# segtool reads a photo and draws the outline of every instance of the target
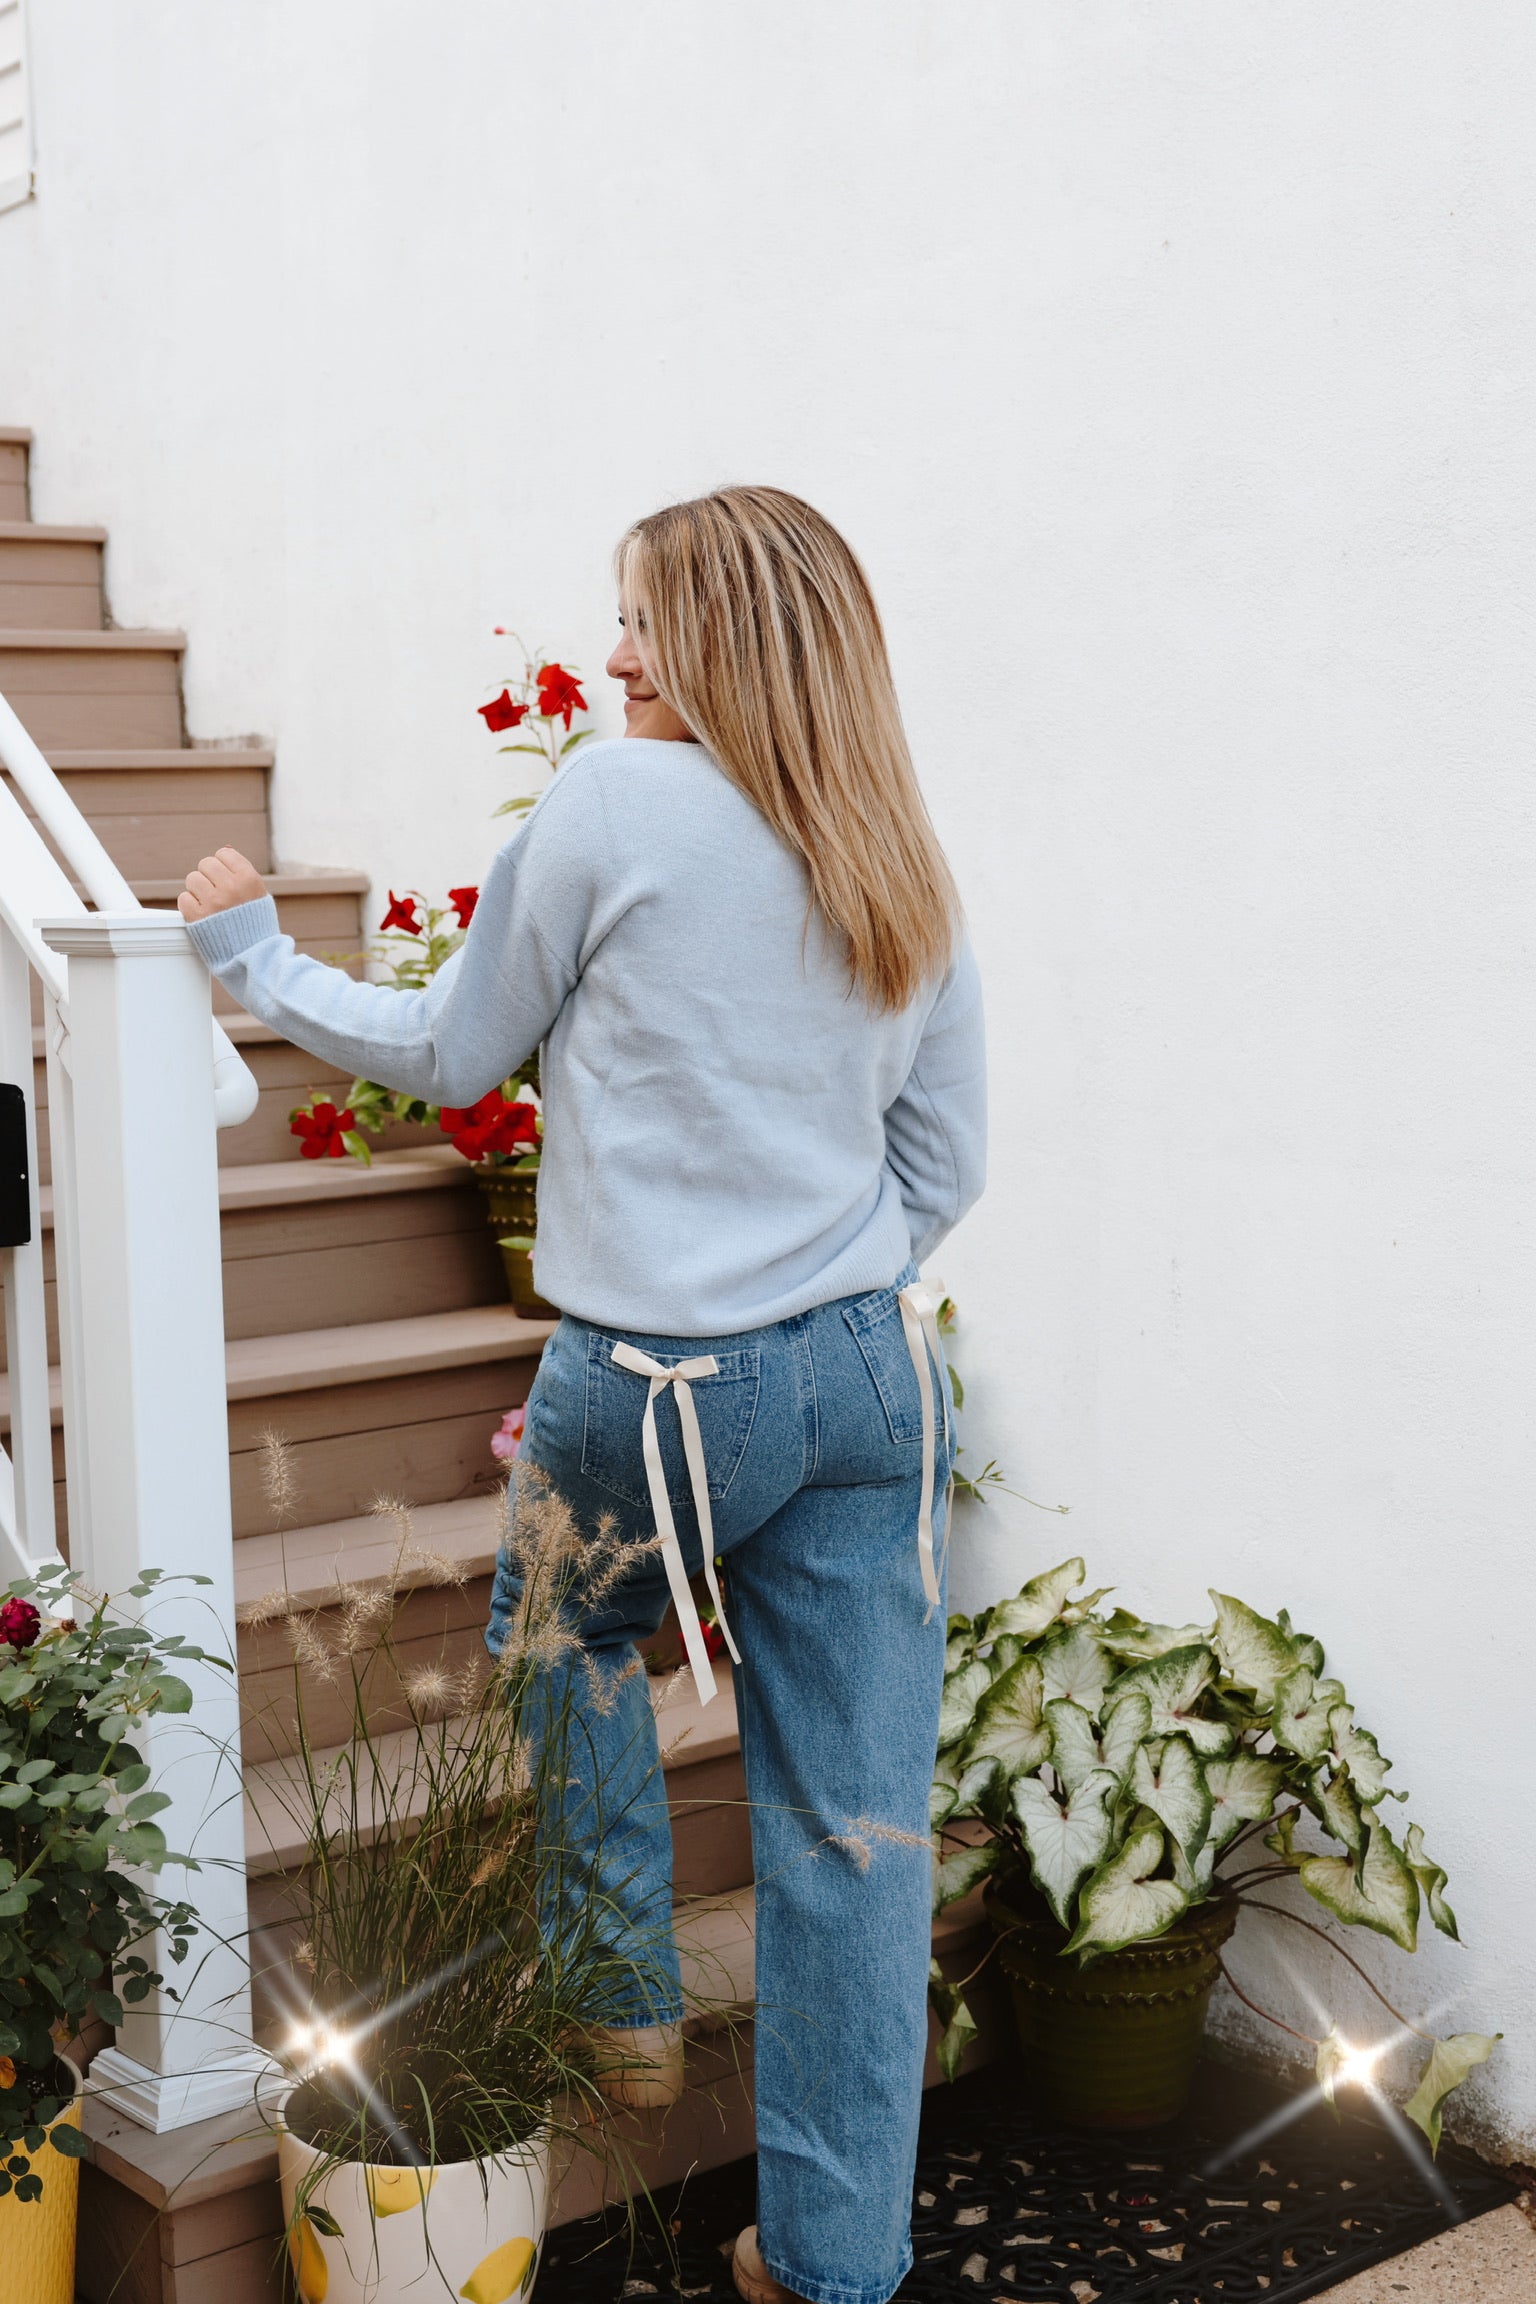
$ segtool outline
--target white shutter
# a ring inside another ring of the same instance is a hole
[[[0,0],[0,211],[25,202],[33,192],[33,163],[24,8],[24,0]]]

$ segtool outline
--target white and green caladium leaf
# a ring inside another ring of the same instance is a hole
[[[1325,1663],[1324,1651],[1321,1643],[1311,1636],[1298,1632],[1292,1624],[1288,1611],[1282,1607],[1277,1613],[1277,1622],[1281,1631],[1295,1646],[1300,1663],[1318,1676],[1323,1674]]]
[[[1054,1632],[1039,1651],[1046,1699],[1070,1701],[1097,1717],[1103,1697],[1113,1675],[1113,1665],[1091,1628],[1080,1625],[1062,1632]]]
[[[930,1829],[936,1832],[949,1820],[958,1802],[958,1773],[954,1755],[941,1756],[936,1763],[934,1775],[929,1791],[928,1806]]]
[[[1224,1673],[1241,1687],[1253,1690],[1260,1707],[1266,1709],[1273,1703],[1278,1682],[1296,1670],[1300,1661],[1295,1642],[1275,1623],[1263,1617],[1242,1602],[1213,1590],[1210,1595],[1218,1612],[1213,1641]]]
[[[1330,1745],[1337,1762],[1347,1769],[1359,1798],[1365,1803],[1375,1805],[1386,1793],[1386,1775],[1391,1763],[1383,1758],[1373,1735],[1354,1726],[1354,1710],[1346,1701],[1334,1705],[1329,1714]]]
[[[1339,1920],[1368,1927],[1391,1938],[1409,1953],[1416,1948],[1419,1891],[1414,1875],[1385,1826],[1373,1818],[1366,1826],[1366,1844],[1361,1864],[1344,1857],[1303,1856],[1297,1873],[1308,1892]]]
[[[1072,1795],[1095,1771],[1109,1771],[1119,1784],[1125,1782],[1136,1748],[1150,1729],[1150,1704],[1145,1694],[1137,1690],[1115,1706],[1101,1732],[1096,1732],[1091,1717],[1080,1705],[1065,1699],[1048,1700],[1045,1709],[1053,1738],[1051,1761],[1067,1792]]]
[[[987,1663],[975,1658],[948,1677],[943,1686],[939,1721],[938,1746],[941,1751],[959,1742],[970,1730],[979,1701],[992,1684],[992,1675]]]
[[[1294,1832],[1301,1811],[1294,1807],[1285,1810],[1279,1818],[1273,1831],[1263,1835],[1263,1845],[1288,1862],[1298,1862],[1298,1853],[1294,1844]]]
[[[957,2076],[965,2050],[976,2034],[977,2027],[960,1990],[945,1979],[939,1961],[935,1957],[931,1962],[929,1976],[929,1998],[940,2027],[940,2035],[935,2047],[936,2060],[945,2079],[952,2082]]]
[[[1039,1659],[1027,1655],[1001,1675],[977,1705],[972,1729],[964,1749],[967,1763],[987,1758],[999,1760],[1010,1778],[1038,1767],[1048,1758],[1052,1735],[1043,1713],[1043,1674]]]
[[[1318,1762],[1330,1746],[1329,1713],[1345,1698],[1342,1684],[1333,1679],[1318,1681],[1311,1669],[1304,1664],[1282,1678],[1276,1689],[1272,1726],[1276,1742],[1309,1763]]]
[[[1405,1835],[1405,1858],[1420,1887],[1433,1923],[1439,1931],[1459,1942],[1459,1934],[1455,1917],[1443,1894],[1447,1881],[1447,1873],[1424,1854],[1422,1829],[1416,1824],[1410,1824]]]
[[[1171,1626],[1143,1621],[1123,1609],[1117,1609],[1101,1628],[1102,1643],[1113,1654],[1130,1661],[1151,1660],[1175,1648],[1204,1643],[1205,1629],[1198,1625]]]
[[[1113,1587],[1100,1587],[1091,1592],[1080,1594],[1068,1602],[1062,1612],[1061,1621],[1068,1624],[1079,1622],[1087,1618],[1100,1601],[1109,1595]]]
[[[1208,1761],[1203,1772],[1213,1806],[1207,1844],[1214,1854],[1235,1836],[1244,1824],[1269,1818],[1284,1783],[1286,1771],[1281,1763],[1242,1751],[1228,1758]]]
[[[1074,1557],[1028,1582],[1017,1596],[998,1604],[988,1613],[988,1629],[991,1635],[1010,1634],[1035,1639],[1059,1618],[1072,1590],[1085,1581],[1086,1567],[1082,1557]]]
[[[1071,1901],[1080,1883],[1105,1858],[1111,1838],[1111,1820],[1106,1804],[1117,1790],[1117,1780],[1106,1770],[1093,1773],[1067,1800],[1057,1799],[1035,1775],[1019,1778],[1011,1788],[1012,1805],[1030,1856],[1034,1879],[1063,1927],[1072,1927]]]
[[[1324,1769],[1317,1769],[1310,1778],[1309,1802],[1329,1833],[1344,1844],[1357,1859],[1364,1856],[1367,1822],[1347,1774],[1342,1773],[1329,1779]]]
[[[1151,1733],[1161,1735],[1184,1734],[1202,1756],[1221,1756],[1231,1750],[1235,1737],[1228,1723],[1207,1718],[1196,1709],[1216,1677],[1216,1658],[1204,1642],[1170,1650],[1154,1659],[1133,1666],[1114,1683],[1105,1700],[1108,1709],[1117,1709],[1133,1691],[1144,1693],[1149,1700]]]
[[[1173,1735],[1160,1743],[1143,1743],[1135,1753],[1129,1787],[1139,1802],[1163,1823],[1172,1844],[1191,1860],[1203,1844],[1211,1821],[1212,1803],[1199,1757],[1185,1738]]]
[[[1441,2137],[1443,2103],[1476,2066],[1486,2061],[1502,2034],[1490,2036],[1468,2033],[1435,2042],[1413,2095],[1403,2108],[1405,2115],[1422,2129],[1434,2153]]]
[[[1171,1849],[1175,1879],[1184,1891],[1191,1904],[1201,1901],[1209,1894],[1212,1886],[1217,1852],[1208,1838],[1202,1844],[1191,1861],[1175,1843]]]
[[[1122,1949],[1125,1945],[1161,1935],[1188,1905],[1190,1896],[1176,1881],[1151,1879],[1165,1853],[1165,1834],[1157,1819],[1141,1811],[1133,1821],[1123,1846],[1107,1860],[1082,1888],[1080,1900],[1081,1921],[1064,1949],[1089,1955]]]
[[[934,1866],[933,1911],[935,1915],[971,1891],[996,1868],[1004,1851],[1003,1844],[994,1838],[978,1845],[962,1847],[937,1859]]]

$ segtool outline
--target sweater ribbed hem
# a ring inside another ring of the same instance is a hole
[[[189,924],[191,938],[208,967],[215,972],[250,948],[278,934],[280,930],[276,905],[271,895],[265,896],[225,910]]]

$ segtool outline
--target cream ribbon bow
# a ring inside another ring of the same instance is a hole
[[[948,1384],[937,1316],[945,1294],[941,1281],[918,1281],[899,1291],[897,1299],[908,1349],[919,1383],[922,1418],[923,1463],[918,1525],[919,1560],[924,1592],[929,1604],[926,1622],[940,1600],[939,1572],[934,1555],[933,1514],[936,1420],[932,1372],[937,1369],[943,1397],[945,1446],[950,1436]],[[949,1524],[946,1518],[946,1550]]]
[[[689,1380],[718,1374],[718,1364],[713,1356],[698,1356],[667,1367],[627,1343],[615,1342],[610,1350],[613,1363],[650,1380],[643,1422],[643,1451],[651,1503],[669,1584],[701,1704],[707,1704],[718,1692],[689,1583],[669,1499],[656,1422],[657,1395],[670,1386],[675,1397],[703,1553],[704,1574],[731,1660],[739,1665],[741,1658],[726,1620],[714,1566],[714,1544],[707,1471],[700,1428]]]

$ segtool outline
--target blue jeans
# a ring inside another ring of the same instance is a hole
[[[936,1749],[945,1621],[923,1598],[916,1536],[922,1464],[921,1399],[894,1292],[917,1275],[911,1267],[889,1289],[832,1303],[764,1329],[712,1339],[598,1330],[567,1316],[549,1342],[530,1398],[523,1451],[589,1526],[614,1515],[627,1535],[652,1531],[641,1435],[647,1383],[609,1358],[619,1337],[664,1363],[713,1353],[720,1372],[692,1383],[707,1460],[717,1555],[726,1561],[725,1606],[745,1662],[735,1677],[756,1876],[756,2087],[759,2245],[772,2275],[814,2304],[885,2304],[912,2263],[909,2224],[925,2044],[931,1907],[928,1795]],[[592,1707],[582,1725],[619,1826],[603,1840],[602,1873],[644,1936],[653,1975],[655,1913],[670,1910],[672,1846],[646,1679],[621,1669],[661,1622],[669,1598],[663,1565],[654,1552],[603,1612],[581,1627],[585,1649],[618,1685],[610,1710]],[[656,1403],[663,1461],[686,1564],[696,1574],[702,1558],[674,1399]],[[497,1648],[517,1592],[505,1558],[498,1573],[487,1640]],[[679,2016],[682,1997],[606,2014],[609,2021],[651,2024]],[[935,1503],[935,1542],[941,1542],[947,1470],[940,1410]],[[561,1820],[579,1838],[591,1802]]]

